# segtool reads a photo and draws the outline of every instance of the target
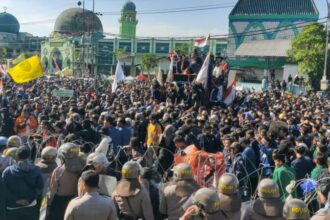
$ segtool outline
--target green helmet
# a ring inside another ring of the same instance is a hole
[[[276,182],[275,182],[271,179],[268,178],[261,180],[258,186],[258,195],[260,198],[269,199],[278,198],[280,197],[279,188]]]
[[[19,136],[15,135],[14,135],[12,136],[11,136],[8,138],[7,145],[8,148],[17,148],[21,146],[23,144],[21,138]]]
[[[194,204],[198,206],[200,208],[207,213],[214,213],[219,211],[220,209],[220,200],[217,194],[217,192],[211,189],[207,188],[202,188],[198,190],[193,195]]]
[[[49,146],[48,146],[44,148],[41,153],[41,158],[47,161],[51,161],[55,159],[57,155],[57,149],[53,147]]]
[[[135,179],[139,177],[140,173],[140,166],[137,162],[131,161],[129,161],[125,163],[122,168],[122,177],[126,179]]]
[[[186,163],[181,163],[175,166],[174,166],[173,170],[174,176],[174,181],[189,180],[193,179],[194,177],[192,169],[190,165]]]
[[[239,191],[238,190],[239,182],[237,177],[233,174],[229,173],[224,173],[220,178],[218,187],[220,192],[224,194],[230,194],[228,195],[235,194]]]
[[[64,143],[66,144],[62,144],[59,149],[59,155],[64,158],[67,159],[69,159],[74,158],[79,156],[80,148],[79,146],[73,143]]]
[[[310,219],[310,215],[308,207],[302,200],[296,199],[291,199],[286,202],[283,209],[283,216],[288,220],[308,220]]]

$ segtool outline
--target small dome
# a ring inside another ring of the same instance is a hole
[[[6,12],[2,12],[1,14],[0,12],[0,32],[10,33],[17,34],[19,33],[20,25],[17,19],[12,15]]]
[[[131,1],[127,1],[124,5],[122,11],[136,11],[136,7],[134,3]]]
[[[86,10],[84,10],[80,8],[71,8],[62,12],[57,18],[55,22],[54,31],[59,33],[68,34],[80,34],[84,32],[103,32],[103,27],[101,22],[97,15],[91,11],[84,9]]]

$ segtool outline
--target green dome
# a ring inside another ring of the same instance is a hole
[[[97,15],[91,11],[85,9],[84,11],[80,8],[71,8],[62,12],[57,18],[55,22],[54,31],[57,32],[65,34],[81,34],[84,32],[103,32],[103,27],[101,22]]]
[[[136,11],[136,7],[134,3],[131,1],[127,1],[124,5],[122,11]]]
[[[10,33],[17,34],[19,33],[20,25],[17,19],[12,15],[6,12],[2,12],[4,13],[0,13],[0,32]]]

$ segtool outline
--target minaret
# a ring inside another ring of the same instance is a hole
[[[123,7],[123,8],[121,11],[121,17],[119,20],[120,27],[119,34],[120,38],[129,39],[135,38],[136,36],[136,28],[138,21],[136,18],[137,13],[135,4],[131,1],[127,1]]]

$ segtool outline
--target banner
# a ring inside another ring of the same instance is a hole
[[[38,56],[36,55],[35,55],[19,63],[14,67],[9,69],[8,73],[11,77],[15,83],[20,84],[26,83],[41,77],[43,76],[43,74],[41,62]]]
[[[73,96],[74,91],[72,90],[58,89],[60,90],[53,90],[52,92],[52,96],[60,98],[69,98]]]

